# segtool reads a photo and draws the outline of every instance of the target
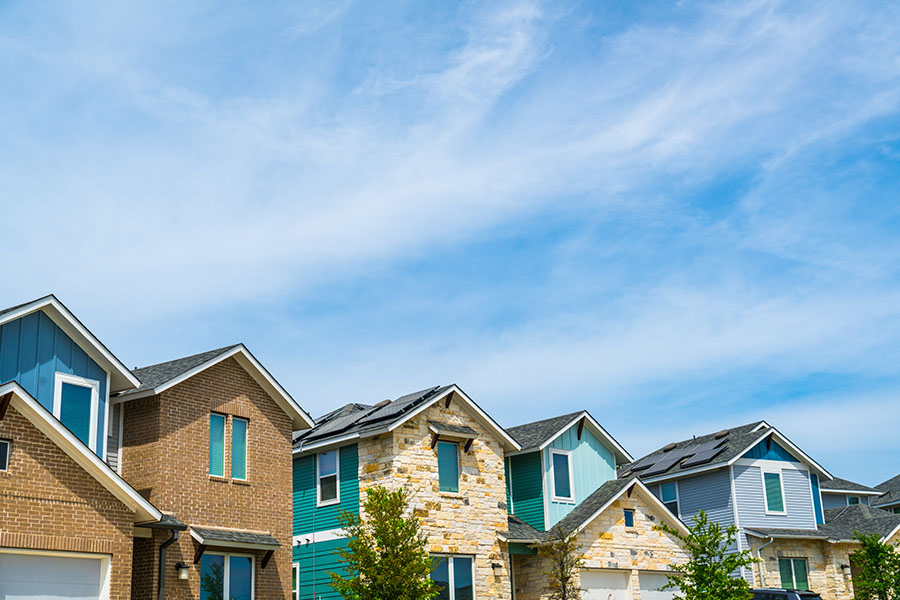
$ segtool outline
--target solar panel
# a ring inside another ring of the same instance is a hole
[[[673,455],[660,457],[660,460],[656,462],[650,469],[644,473],[644,476],[650,476],[664,473],[677,463],[684,458],[682,454],[675,454]]]
[[[681,467],[687,467],[696,466],[709,463],[720,454],[726,450],[723,446],[718,448],[714,448],[708,449],[703,452],[698,453],[689,460],[683,463]]]
[[[375,411],[370,413],[356,423],[361,425],[391,418],[398,416],[404,412],[413,405],[426,398],[432,396],[439,387],[434,387],[401,397]]]
[[[656,461],[660,456],[655,455],[651,455],[641,459],[630,466],[630,471],[639,471],[651,467]]]

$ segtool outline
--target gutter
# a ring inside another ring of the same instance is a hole
[[[759,561],[760,587],[762,588],[766,588],[765,579],[765,570],[761,555],[761,550],[765,548],[774,543],[775,539],[774,537],[770,537],[768,542],[758,547],[756,553]]]
[[[176,529],[172,529],[170,532],[171,537],[161,544],[159,551],[159,562],[158,585],[158,600],[165,600],[165,569],[166,549],[179,539],[180,532]]]

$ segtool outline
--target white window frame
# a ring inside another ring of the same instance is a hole
[[[856,498],[857,500],[857,504],[862,504],[862,497],[860,496],[852,496],[848,495],[845,497],[847,505],[850,506],[852,505],[850,501],[851,498]]]
[[[88,448],[96,454],[97,438],[97,421],[99,409],[99,395],[100,383],[99,381],[65,373],[57,372],[55,374],[53,406],[52,414],[61,422],[61,400],[62,384],[67,384],[91,389],[91,400],[89,438]]]
[[[236,481],[249,481],[249,462],[248,458],[249,452],[249,419],[232,415],[231,418],[231,435],[232,437],[230,445],[231,454],[230,458],[231,478]],[[234,423],[237,419],[246,423],[245,431],[244,458],[245,473],[243,478],[233,477],[234,452],[234,442],[233,438],[234,434]]]
[[[789,560],[790,562],[792,574],[791,589],[796,589],[797,582],[795,568],[795,561],[803,561],[806,563],[807,581],[809,583],[809,563],[808,558],[802,557],[779,557],[779,560]],[[779,575],[780,573],[780,563],[779,565]]]
[[[6,456],[6,460],[5,464],[0,464],[0,472],[7,472],[9,468],[9,464],[11,456],[12,450],[12,440],[6,439],[0,439],[0,444],[5,444],[7,447]]]
[[[473,555],[459,554],[429,554],[433,558],[443,558],[448,560],[448,593],[450,600],[455,600],[455,581],[454,570],[452,562],[454,558],[462,558],[471,560],[472,575],[472,599],[476,600],[477,596],[476,589],[475,567],[476,557]]]
[[[680,518],[681,515],[680,510],[680,492],[679,487],[677,479],[676,481],[661,483],[660,486],[660,494],[659,498],[661,502],[664,506],[672,502],[671,501],[667,502],[664,499],[663,486],[668,485],[674,485],[675,491],[675,501],[677,510],[674,512],[675,516]]]
[[[292,565],[292,570],[293,580],[297,587],[292,587],[291,596],[292,600],[299,600],[299,587],[300,583],[299,572],[299,563],[295,561]]]
[[[251,558],[251,600],[255,600],[255,572],[256,558],[253,554],[233,553],[229,553],[206,550],[203,555],[215,555],[224,557],[223,590],[223,598],[228,598],[230,595],[230,557]]]
[[[552,487],[552,500],[555,502],[571,504],[575,504],[575,496],[574,473],[572,455],[572,450],[554,449],[549,450],[550,466],[550,480]],[[554,471],[554,455],[561,455],[566,457],[568,466],[570,496],[566,497],[557,495]]]
[[[317,507],[322,507],[334,505],[340,503],[341,490],[340,489],[340,448],[328,451],[317,453],[315,461],[316,465],[316,481],[317,503]],[[323,476],[320,475],[320,456],[329,452],[334,452],[336,456],[336,469],[334,475],[325,475],[324,477],[336,476],[336,497],[330,500],[322,501],[321,496],[321,480]]]
[[[784,482],[782,470],[771,468],[760,468],[765,515],[784,516],[787,514],[787,500],[784,491]],[[782,500],[784,510],[780,511],[773,511],[769,509],[768,498],[766,491],[765,474],[778,474]]]

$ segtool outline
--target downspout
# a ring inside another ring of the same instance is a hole
[[[761,550],[774,543],[774,537],[770,537],[768,542],[758,547],[756,552],[759,563],[760,587],[765,588],[764,563],[763,563],[761,555]]]
[[[166,549],[179,539],[179,531],[175,529],[170,530],[171,537],[162,543],[159,550],[159,564],[158,587],[158,600],[165,600],[165,571]]]

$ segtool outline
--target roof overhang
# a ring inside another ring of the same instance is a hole
[[[191,526],[190,531],[192,537],[202,546],[212,547],[253,550],[273,551],[280,548],[281,544],[268,533],[237,530]]]
[[[870,490],[842,489],[831,489],[820,487],[821,493],[845,495],[866,496],[880,496],[884,493]]]
[[[135,513],[134,523],[143,523],[149,521],[157,522],[163,519],[163,514],[126,482],[64,426],[16,382],[10,382],[0,385],[0,399],[11,393],[10,405],[26,418],[40,431],[58,446],[75,462],[114,496]]]
[[[311,428],[315,426],[315,422],[249,351],[243,344],[238,344],[234,348],[211,359],[186,372],[155,387],[119,397],[115,402],[125,402],[135,399],[153,396],[157,395],[181,383],[223,361],[230,358],[234,358],[268,394],[292,420],[293,430],[298,430]]]
[[[614,437],[610,434],[592,417],[588,411],[583,411],[562,427],[552,436],[537,447],[524,449],[514,453],[509,453],[509,455],[520,454],[543,450],[549,446],[564,433],[577,424],[582,421],[591,430],[594,435],[607,444],[612,449],[615,459],[617,465],[635,461],[634,459]]]
[[[0,316],[0,325],[21,318],[37,311],[42,311],[99,365],[110,373],[110,394],[139,387],[141,381],[118,359],[53,295],[49,295],[31,302]]]
[[[632,481],[613,496],[600,508],[578,526],[573,533],[577,534],[584,530],[590,523],[604,512],[617,500],[624,494],[630,495],[635,491],[639,491],[644,498],[652,506],[660,511],[670,519],[675,528],[685,535],[689,535],[689,531],[686,525],[663,504],[638,477],[633,477]]]

